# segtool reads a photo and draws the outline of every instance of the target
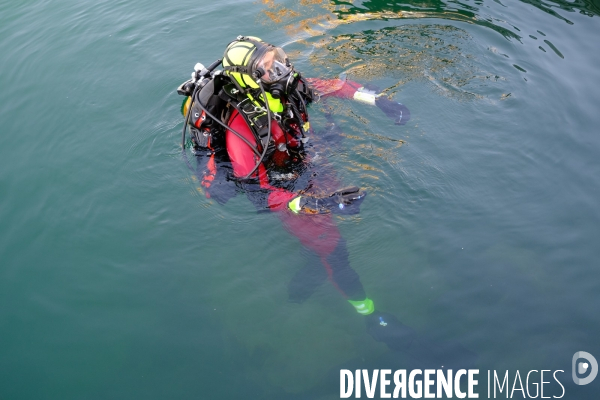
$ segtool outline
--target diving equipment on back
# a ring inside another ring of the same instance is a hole
[[[266,43],[255,37],[240,36],[227,46],[222,60],[218,60],[207,68],[197,63],[191,79],[181,84],[177,90],[178,94],[186,96],[182,106],[182,112],[189,124],[194,149],[212,148],[216,145],[224,145],[225,132],[230,132],[241,140],[259,160],[255,162],[254,167],[244,178],[249,178],[263,161],[282,167],[299,162],[304,158],[303,147],[307,140],[306,134],[310,127],[306,107],[313,100],[313,91],[293,67],[283,49]],[[240,115],[246,122],[253,136],[249,137],[232,128],[230,122]],[[221,63],[225,69],[214,71]],[[181,145],[185,142],[185,126]]]

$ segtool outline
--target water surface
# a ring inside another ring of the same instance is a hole
[[[370,193],[358,216],[337,220],[350,250],[350,261],[377,308],[396,314],[404,323],[437,340],[453,340],[478,355],[479,369],[563,369],[567,399],[593,399],[600,393],[598,380],[583,388],[569,383],[571,356],[581,349],[600,357],[598,281],[600,194],[598,91],[600,56],[597,43],[600,7],[593,1],[418,1],[303,1],[139,2],[105,1],[92,3],[33,1],[0,4],[0,69],[2,138],[0,184],[0,399],[162,398],[339,399],[339,368],[360,366],[370,368],[410,366],[410,361],[371,339],[362,320],[331,285],[325,284],[303,305],[288,303],[287,283],[304,264],[299,243],[286,233],[276,217],[256,212],[242,192],[223,207],[205,198],[179,154],[181,98],[174,91],[198,61],[208,64],[221,56],[225,45],[239,34],[250,34],[284,46],[304,75],[331,78],[341,76],[377,86],[410,108],[413,117],[406,126],[395,126],[376,108],[337,99],[311,106],[313,126],[325,127],[324,113],[332,108],[345,137],[340,151],[329,154],[342,182],[363,187]]]

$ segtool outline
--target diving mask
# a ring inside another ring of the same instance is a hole
[[[270,47],[265,53],[256,63],[255,70],[261,74],[260,78],[264,83],[269,84],[282,80],[288,76],[292,72],[293,68],[282,48],[278,47]]]

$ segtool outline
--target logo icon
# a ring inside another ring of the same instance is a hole
[[[579,351],[574,354],[572,360],[572,377],[576,385],[586,385],[590,383],[594,380],[597,375],[598,371],[598,364],[596,359],[589,353],[583,351]],[[588,376],[584,378],[579,378],[578,375],[582,375],[588,372],[591,366],[591,370]],[[582,361],[579,359],[584,359],[587,361]]]

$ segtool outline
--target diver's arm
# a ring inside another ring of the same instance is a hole
[[[202,188],[198,188],[198,190],[204,192],[206,198],[211,198],[210,192],[210,188],[216,176],[216,166],[214,157],[215,157],[214,153],[207,153],[206,155],[202,154],[196,154],[197,165],[196,168],[196,177],[200,184]]]
[[[234,182],[228,178],[230,167],[228,161],[224,159],[220,152],[210,151],[206,153],[201,149],[196,151],[197,168],[196,169],[196,177],[200,185],[197,190],[204,194],[206,198],[211,199],[222,205],[226,203],[232,198],[236,196],[236,187]]]
[[[332,97],[351,99],[357,94],[362,87],[364,90],[363,85],[350,80],[332,79],[306,78],[306,80],[314,90],[318,93],[321,98]]]
[[[360,205],[367,193],[358,188],[352,187],[337,191],[327,196],[320,197],[294,192],[271,185],[264,164],[260,164],[257,169],[256,175],[252,181],[242,182],[240,184],[258,210],[282,211],[287,209],[295,214],[325,214],[329,213],[344,214],[355,214],[359,212]],[[233,168],[235,177],[243,177],[251,171],[249,164],[244,164],[233,162]]]
[[[351,99],[369,104],[374,105],[381,109],[389,118],[393,119],[395,124],[400,125],[404,125],[410,118],[410,112],[407,107],[400,103],[395,102],[382,94],[367,88],[359,83],[348,79],[329,79],[307,78],[306,80],[321,98],[333,97],[340,98]]]

